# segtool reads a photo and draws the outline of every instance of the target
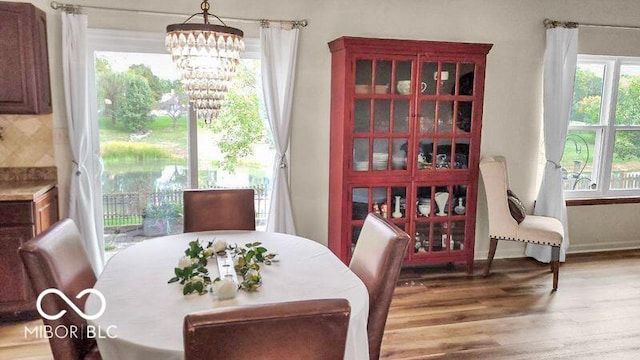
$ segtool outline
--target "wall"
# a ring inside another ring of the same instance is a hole
[[[544,18],[592,23],[640,25],[640,6],[636,0],[601,1],[597,0],[487,0],[483,1],[465,0],[436,1],[432,0],[354,0],[350,1],[276,0],[267,2],[260,0],[224,0],[213,3],[215,14],[224,17],[291,19],[308,19],[310,25],[301,32],[294,104],[291,152],[291,185],[294,214],[299,234],[327,244],[327,205],[329,152],[330,54],[326,43],[342,35],[370,37],[397,38],[494,43],[487,64],[482,151],[483,155],[506,154],[510,167],[510,176],[513,190],[518,193],[530,210],[537,190],[542,104],[542,62],[545,38],[542,22]],[[598,249],[623,246],[640,246],[640,224],[636,215],[640,205],[610,205],[569,209],[571,249]],[[60,61],[60,44],[59,15],[49,11],[50,51],[54,90],[54,127],[56,162],[61,172],[68,173],[70,159],[65,146]],[[91,27],[163,32],[166,24],[183,21],[185,16],[154,16],[86,9]],[[581,49],[630,52],[637,51],[639,31],[609,31],[601,29],[588,29],[581,33]],[[114,1],[76,0],[76,4],[131,8],[190,14],[197,10],[199,1],[179,2],[164,0]],[[479,195],[476,256],[483,259],[488,249],[486,215],[486,206],[483,192]],[[522,256],[523,249],[521,244],[500,244],[497,256]],[[257,36],[259,30],[256,24],[230,23],[243,29],[247,36]],[[33,1],[37,6],[48,9],[48,1]],[[69,177],[59,173],[62,182]]]
[[[3,129],[2,134],[3,139],[0,143],[0,167],[46,167],[55,165],[55,159],[53,143],[53,120],[51,114],[37,115],[20,115],[0,114],[0,125]]]

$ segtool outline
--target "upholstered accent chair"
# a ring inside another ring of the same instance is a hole
[[[344,358],[350,313],[350,307],[347,299],[323,299],[216,309],[205,312],[187,315],[184,320],[183,334],[184,338],[185,360],[216,359],[236,360],[253,359],[274,359],[340,360]]]
[[[75,297],[82,291],[93,287],[96,281],[96,277],[88,258],[78,229],[72,219],[63,219],[55,224],[35,238],[25,243],[19,250],[20,255],[28,273],[34,291],[37,295],[49,288],[58,289],[80,309],[84,309],[87,294],[79,299]],[[93,359],[101,359],[95,340],[80,336],[76,338],[52,336],[49,340],[51,349],[56,360]],[[63,300],[54,294],[44,295],[41,305],[46,314],[57,314],[64,310],[67,312],[58,320],[43,319],[45,325],[55,328],[63,326],[69,329],[74,326],[81,334],[88,324]]]
[[[506,162],[503,157],[489,157],[482,160],[480,164],[480,170],[486,193],[488,210],[490,248],[484,276],[488,276],[497,246],[498,240],[518,241],[550,246],[551,254],[550,266],[553,273],[553,291],[557,290],[558,284],[559,262],[560,247],[563,241],[564,231],[562,223],[557,219],[550,217],[530,215],[525,216],[522,222],[518,223],[511,214],[509,208],[507,192],[509,188]]]
[[[254,193],[254,189],[199,189],[197,190],[184,190],[184,232],[191,232],[217,230],[255,230],[255,214]]]
[[[368,333],[370,359],[379,359],[382,339],[389,309],[394,289],[399,276],[406,250],[410,239],[409,235],[387,220],[377,214],[369,213],[366,218],[358,239],[349,267],[363,282],[369,291],[369,312],[367,329]]]

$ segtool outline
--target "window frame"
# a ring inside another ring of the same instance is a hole
[[[593,131],[597,134],[594,146],[592,183],[596,183],[596,190],[564,190],[565,199],[606,198],[624,198],[640,196],[640,189],[611,189],[611,172],[613,165],[613,158],[616,132],[633,130],[640,131],[640,125],[616,125],[615,121],[621,66],[626,65],[640,66],[640,57],[634,57],[599,55],[592,55],[578,54],[577,65],[582,63],[604,65],[603,84],[599,118],[599,125],[568,125],[568,131]]]

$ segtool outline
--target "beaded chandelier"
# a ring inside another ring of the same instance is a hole
[[[196,110],[198,119],[203,119],[205,123],[209,123],[218,116],[221,107],[225,99],[230,80],[235,73],[239,63],[240,55],[244,50],[243,31],[236,28],[226,26],[218,16],[209,13],[210,6],[208,0],[204,0],[201,4],[202,12],[194,14],[183,23],[168,25],[165,44],[180,73],[183,87],[189,96],[192,107]],[[202,15],[205,23],[186,23],[196,15]],[[211,15],[220,21],[224,25],[215,25],[208,23]]]

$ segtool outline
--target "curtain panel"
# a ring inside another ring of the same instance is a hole
[[[92,124],[89,120],[87,64],[88,59],[87,50],[87,15],[62,13],[62,47],[63,81],[69,142],[73,160],[69,197],[68,212],[69,216],[76,224],[80,231],[88,257],[96,274],[100,274],[104,266],[104,248],[101,197],[101,189],[99,175],[99,148],[97,142],[93,141],[92,131],[97,133],[97,124]]]
[[[267,223],[267,231],[296,234],[289,190],[287,152],[289,146],[291,129],[291,113],[296,64],[299,30],[298,28],[289,29],[262,27],[260,35],[261,39],[261,64],[263,91],[267,115],[275,146],[276,156],[274,168],[270,208]]]
[[[534,214],[558,218],[564,226],[564,238],[561,248],[560,261],[565,261],[567,249],[569,245],[567,213],[562,184],[562,173],[560,163],[564,151],[571,107],[577,58],[578,38],[578,28],[552,28],[546,30],[546,46],[544,58],[543,97],[543,119],[544,143],[546,159],[542,181],[536,201]],[[547,264],[551,259],[551,247],[528,243],[525,254]]]

